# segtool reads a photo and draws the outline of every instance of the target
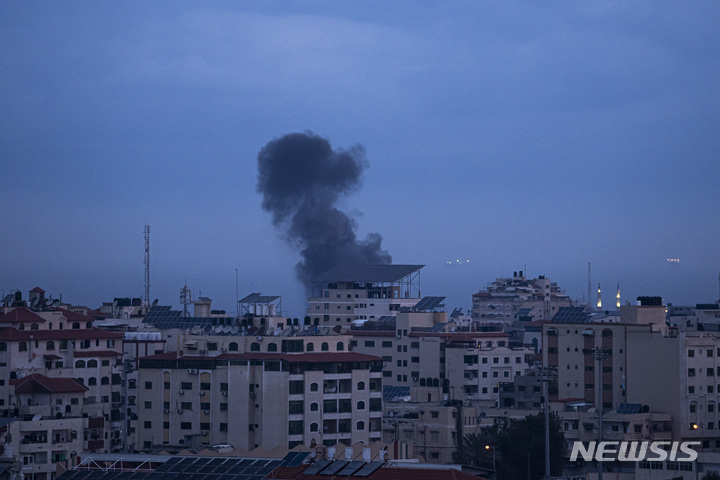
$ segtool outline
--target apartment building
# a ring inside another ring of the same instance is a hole
[[[472,295],[472,303],[471,316],[474,322],[480,323],[491,321],[501,321],[505,323],[512,323],[519,311],[523,309],[523,316],[530,320],[550,320],[561,307],[568,307],[572,305],[570,297],[554,282],[542,275],[534,279],[528,279],[523,275],[523,271],[513,272],[513,278],[498,278],[484,290]]]
[[[3,307],[0,317],[0,376],[0,412],[7,416],[15,414],[15,396],[9,380],[36,373],[53,378],[71,378],[88,387],[82,402],[82,414],[88,418],[103,417],[103,435],[97,441],[89,438],[86,425],[86,450],[111,451],[121,449],[122,411],[121,380],[122,334],[107,331],[94,327],[92,318],[57,307],[34,310],[17,304],[12,307]]]
[[[51,378],[37,373],[33,373],[22,378],[10,380],[17,420],[8,424],[4,448],[5,453],[11,453],[21,465],[20,470],[24,476],[44,480],[54,480],[58,463],[71,464],[79,454],[83,452],[86,442],[83,434],[88,420],[83,418],[83,400],[89,388],[70,378]],[[84,434],[92,435],[92,429]],[[99,431],[95,430],[96,435],[100,435]]]
[[[422,265],[359,265],[355,266],[338,266],[313,278],[313,296],[308,299],[307,315],[314,325],[340,325],[347,328],[354,320],[373,320],[395,315],[403,307],[412,307],[420,301],[419,276]]]
[[[449,381],[449,387],[459,389],[463,397],[455,397],[467,400],[475,400],[480,404],[493,407],[500,404],[500,395],[503,384],[512,384],[517,377],[524,374],[532,362],[534,350],[524,347],[512,348],[496,336],[484,336],[480,337],[468,335],[464,338],[452,338],[446,343],[445,354],[446,377]]]
[[[240,353],[220,353],[214,356],[170,353],[149,356],[139,359],[138,403],[140,408],[136,444],[146,451],[174,447],[228,444],[246,449],[305,446],[313,444],[334,445],[339,442],[348,445],[360,441],[368,443],[382,438],[382,358],[351,352],[279,353],[256,352]]]

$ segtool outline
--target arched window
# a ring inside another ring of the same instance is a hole
[[[277,352],[277,344],[275,343],[269,343],[267,347],[267,351],[270,352]]]
[[[337,351],[344,351],[344,343],[342,342],[338,342],[336,347]]]
[[[252,342],[251,347],[251,351],[254,352],[259,352],[260,350],[260,344],[256,342]]]
[[[318,423],[311,423],[310,427],[310,431],[313,432],[317,432],[318,430]]]
[[[365,390],[365,388],[366,386],[364,381],[359,381],[357,384],[357,390]]]
[[[98,364],[97,360],[93,359],[87,361],[87,368],[95,368],[99,365]]]
[[[364,430],[365,428],[365,423],[362,421],[358,421],[356,425],[356,430]]]
[[[19,346],[18,344],[19,350],[21,352],[26,351],[28,350],[28,346],[26,342],[19,342]]]
[[[319,383],[311,383],[310,387],[310,391],[313,392],[317,392],[319,387],[318,384]]]
[[[93,386],[97,385],[97,378],[95,377],[90,377],[88,380],[88,385]]]
[[[306,344],[306,351],[309,352],[314,352],[314,344],[310,342]]]
[[[80,323],[78,322],[73,322],[72,325],[72,329],[80,329]]]
[[[438,378],[434,378],[433,381],[433,387],[438,387],[439,385],[439,380]]]
[[[7,351],[7,343],[5,342],[0,342],[0,351]]]
[[[228,350],[231,351],[238,351],[238,343],[234,342],[231,342],[228,347]]]
[[[25,330],[25,325],[22,323],[21,322],[18,326],[18,330],[21,331]]]
[[[319,404],[315,402],[312,402],[310,406],[310,411],[318,411],[319,409]]]
[[[89,322],[86,322],[86,329],[92,329],[93,325],[91,321],[87,321]]]
[[[84,385],[85,382],[83,378],[76,378],[75,380],[79,383],[83,385]]]
[[[357,410],[364,410],[365,408],[365,402],[363,401],[358,401],[357,404]]]
[[[329,351],[329,344],[327,342],[323,342],[321,346],[321,350],[324,351]]]
[[[31,330],[39,330],[39,325],[36,323],[32,323],[30,327]]]
[[[426,382],[425,378],[420,378],[420,386],[422,387],[426,386]]]
[[[55,350],[55,346],[54,341],[47,341],[46,344],[46,350],[50,351]]]
[[[110,381],[109,377],[102,377],[101,380],[101,385],[109,385]]]
[[[86,364],[84,360],[76,360],[75,364],[75,368],[85,368]]]

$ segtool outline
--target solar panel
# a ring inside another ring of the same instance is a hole
[[[259,469],[257,471],[258,474],[262,474],[264,475],[269,473],[273,471],[274,469],[283,464],[283,460],[271,460]],[[309,453],[307,452],[298,452],[301,453]],[[299,465],[299,463],[296,465],[295,466]]]
[[[350,462],[343,460],[336,460],[329,465],[323,470],[318,474],[323,475],[333,475],[348,465]]]
[[[410,395],[410,386],[395,386],[383,385],[383,401],[391,401],[395,398],[404,397]]]
[[[351,476],[362,467],[365,465],[365,461],[353,461],[336,474],[339,476]]]
[[[585,311],[585,307],[560,307],[557,312],[552,318],[551,322],[556,323],[585,323],[589,321],[588,313]]]
[[[364,467],[354,474],[354,476],[359,477],[367,477],[373,473],[383,465],[383,462],[374,461],[367,464]]]
[[[332,461],[324,459],[316,462],[302,472],[302,474],[307,475],[313,475],[318,473],[328,466]]]
[[[623,403],[618,406],[617,413],[620,414],[635,414],[640,412],[642,405],[635,403]]]
[[[429,330],[432,332],[443,332],[447,324],[447,322],[438,322]]]
[[[288,459],[287,458],[289,455],[283,460],[285,462],[284,466],[291,467],[295,467],[300,465],[306,459],[310,452],[295,452],[294,458]]]
[[[423,297],[418,303],[413,306],[413,310],[419,311],[420,310],[430,310],[444,306],[442,303],[446,297],[436,297],[430,296],[428,297]]]

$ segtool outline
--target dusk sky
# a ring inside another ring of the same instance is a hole
[[[5,294],[38,286],[68,302],[96,307],[116,297],[144,295],[144,224],[151,226],[151,297],[179,309],[178,294],[185,281],[194,294],[213,298],[213,306],[234,313],[238,269],[240,298],[252,292],[281,296],[289,316],[304,316],[305,290],[294,273],[300,250],[284,241],[258,191],[258,153],[271,141],[290,133],[309,131],[328,140],[334,149],[364,148],[366,164],[358,189],[340,197],[338,207],[357,222],[359,239],[376,231],[394,263],[423,264],[421,294],[448,297],[447,306],[469,309],[472,295],[496,278],[524,269],[529,276],[547,275],[575,299],[587,296],[587,264],[591,261],[593,290],[602,283],[605,305],[611,306],[618,281],[624,301],[655,294],[676,305],[717,302],[720,247],[720,2],[474,2],[296,1],[274,2],[34,2],[0,2],[0,198],[0,288]],[[447,266],[459,259],[465,266]]]

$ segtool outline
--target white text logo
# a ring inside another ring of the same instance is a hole
[[[629,462],[644,461],[656,461],[661,462],[665,460],[683,462],[691,462],[696,460],[698,455],[692,446],[702,444],[698,441],[675,442],[669,441],[640,442],[636,441],[616,441],[590,442],[586,445],[579,441],[575,441],[571,452],[570,461],[576,461],[580,457],[586,461],[625,461]]]

